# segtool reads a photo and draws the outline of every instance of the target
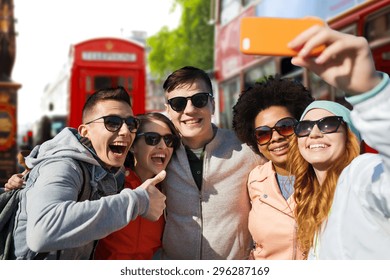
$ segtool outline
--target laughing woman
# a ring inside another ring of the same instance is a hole
[[[134,189],[142,184],[146,180],[153,177],[161,171],[165,169],[179,143],[179,136],[171,122],[167,117],[159,113],[149,113],[144,115],[138,115],[137,118],[141,120],[141,124],[137,132],[137,135],[128,156],[128,161],[125,163],[126,167],[125,187]],[[103,239],[98,241],[94,257],[94,259],[141,260],[146,260],[151,259],[161,246],[161,242],[165,221],[163,215],[156,222],[152,222],[141,217],[138,217],[120,230],[109,235]]]

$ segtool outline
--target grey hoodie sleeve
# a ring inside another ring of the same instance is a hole
[[[31,250],[38,252],[43,251],[51,251],[82,246],[94,240],[100,239],[113,232],[125,226],[134,218],[145,213],[149,206],[149,200],[146,191],[140,188],[135,191],[128,189],[124,189],[120,193],[92,201],[76,202],[80,190],[83,183],[82,171],[75,163],[69,160],[59,160],[50,162],[40,167],[40,173],[33,187],[26,192],[26,209],[28,214],[27,225],[27,243]]]

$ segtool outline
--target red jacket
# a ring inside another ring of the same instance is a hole
[[[127,226],[115,232],[100,240],[97,244],[94,259],[103,260],[148,260],[152,259],[153,255],[161,246],[161,242],[165,221],[163,215],[155,223],[138,216],[135,220],[131,221]],[[125,181],[125,187],[128,188],[134,189],[142,184],[141,180],[138,177],[132,170],[127,169]]]

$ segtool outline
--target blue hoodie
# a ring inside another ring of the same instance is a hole
[[[31,251],[38,252],[53,252],[47,258],[56,258],[55,252],[61,250],[61,259],[88,259],[92,253],[94,241],[102,238],[126,225],[138,216],[146,214],[149,207],[148,195],[142,187],[135,190],[123,189],[117,186],[116,174],[109,172],[100,165],[89,148],[80,143],[76,129],[66,128],[54,138],[35,148],[26,160],[27,167],[32,168],[25,189],[20,192],[21,202],[16,216],[14,232],[15,246],[15,254],[18,260],[29,258]],[[83,201],[76,201],[83,186],[88,189],[90,199]],[[88,172],[83,172],[79,163],[83,164]]]

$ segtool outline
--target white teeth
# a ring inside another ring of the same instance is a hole
[[[280,151],[288,147],[286,146],[281,146],[283,147],[279,147],[272,150],[276,152],[279,151]]]
[[[159,164],[163,164],[165,161],[166,155],[164,154],[155,154],[151,156],[151,159],[154,163]]]
[[[157,157],[166,159],[164,158],[167,157],[163,154],[156,154],[152,155],[152,157]]]
[[[125,142],[115,142],[110,145],[117,146],[125,146],[129,145]]]
[[[198,123],[198,120],[189,120],[184,122],[187,124],[193,124]]]
[[[326,145],[324,144],[312,144],[314,145],[310,145],[309,148],[310,149],[322,148],[326,148]]]

